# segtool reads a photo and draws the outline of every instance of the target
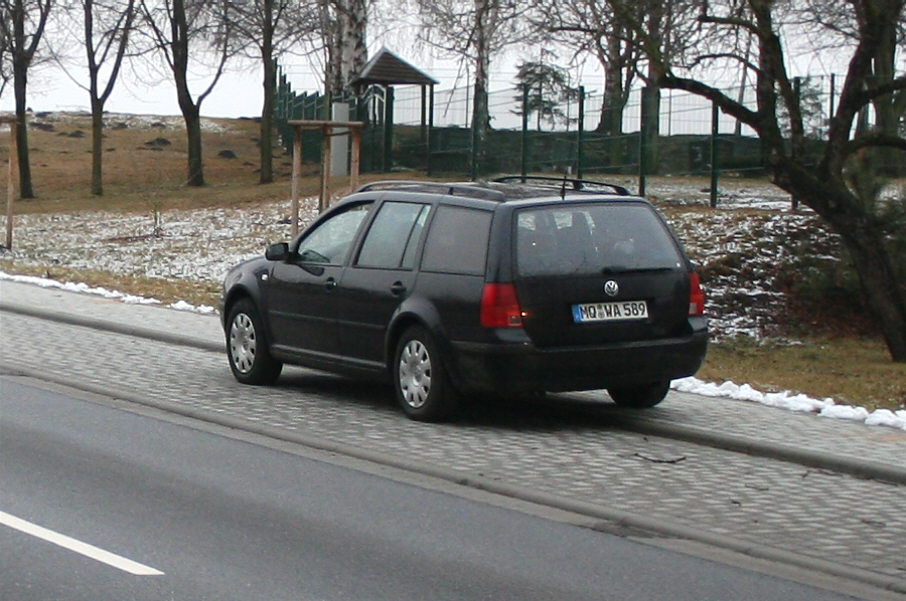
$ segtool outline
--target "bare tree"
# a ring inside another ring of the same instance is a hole
[[[26,121],[28,72],[33,63],[36,53],[45,30],[54,0],[2,0],[3,24],[3,39],[9,56],[12,60],[12,75],[17,119],[21,125],[17,130],[17,141],[20,188],[20,197],[24,199],[35,198],[30,167]]]
[[[689,67],[715,69],[729,64],[740,65],[756,74],[756,107],[749,107],[695,76],[693,71],[676,68],[657,52],[653,42],[647,46],[657,80],[665,88],[682,89],[710,99],[728,114],[752,128],[760,138],[764,160],[776,184],[810,207],[839,234],[859,276],[864,301],[876,318],[894,362],[906,362],[906,306],[903,283],[898,279],[886,240],[906,226],[901,220],[892,222],[884,216],[885,203],[873,195],[860,194],[846,174],[855,165],[873,170],[873,164],[864,160],[867,153],[880,148],[899,148],[901,158],[906,150],[905,136],[880,129],[861,131],[854,126],[861,110],[882,98],[893,97],[896,104],[906,93],[906,73],[879,80],[876,75],[879,62],[887,64],[891,38],[904,17],[904,0],[851,0],[845,3],[823,0],[791,4],[774,0],[703,0],[697,21],[700,27],[699,54],[690,58]],[[845,54],[847,69],[836,112],[832,114],[823,150],[816,164],[808,164],[804,151],[805,132],[802,107],[787,67],[786,48],[805,33],[822,40],[836,38],[836,53]],[[740,39],[739,31],[750,32],[757,44],[756,56],[749,60],[731,42]],[[785,135],[782,113],[787,114],[789,133]],[[903,44],[894,44],[895,52],[903,53]],[[835,19],[830,23],[826,17],[833,12]],[[640,27],[636,33],[646,35]]]
[[[628,100],[640,56],[640,50],[634,39],[634,30],[621,17],[622,13],[614,9],[614,4],[609,0],[541,0],[541,9],[534,25],[540,32],[574,49],[577,57],[586,53],[597,58],[604,71],[603,103],[597,131],[608,135],[618,135],[622,133],[623,111]]]
[[[532,4],[515,0],[452,0],[442,3],[431,0],[418,0],[422,24],[422,37],[428,43],[458,58],[471,62],[474,69],[474,82],[472,128],[472,178],[478,177],[485,158],[489,125],[489,111],[488,102],[490,65],[492,57],[508,46],[518,43],[525,38],[528,15],[533,8]]]
[[[156,47],[160,52],[173,75],[176,87],[178,103],[186,125],[188,153],[188,171],[186,183],[191,186],[203,186],[205,182],[203,171],[201,124],[200,109],[203,102],[213,90],[223,73],[231,49],[232,17],[232,2],[228,0],[140,0],[141,12]],[[210,72],[206,87],[194,99],[189,80],[190,65],[201,65]]]
[[[103,127],[104,107],[115,86],[131,35],[137,11],[136,0],[78,0],[75,5],[81,12],[81,34],[74,32],[73,39],[81,40],[84,48],[88,73],[88,86],[84,85],[77,79],[73,79],[89,93],[92,121],[92,166],[91,193],[97,195],[103,195],[102,159]],[[106,83],[102,82],[102,77],[106,77]]]
[[[312,4],[301,4],[293,0],[252,0],[235,5],[236,13],[233,20],[236,35],[232,43],[237,43],[243,54],[261,60],[263,75],[263,101],[260,126],[260,166],[259,183],[263,184],[273,182],[273,160],[274,114],[277,79],[277,58],[295,44],[311,36],[317,27],[317,14]],[[254,50],[248,50],[250,45]]]

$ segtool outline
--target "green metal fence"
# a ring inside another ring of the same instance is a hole
[[[664,90],[656,98],[645,90],[634,90],[624,108],[622,126],[618,133],[605,133],[601,127],[604,96],[581,88],[570,100],[559,103],[551,115],[542,118],[530,111],[529,91],[518,91],[514,88],[489,94],[490,128],[485,156],[477,165],[471,129],[471,87],[459,88],[432,93],[429,123],[425,127],[423,97],[418,87],[372,88],[358,98],[332,99],[350,103],[350,118],[365,122],[361,160],[362,172],[387,172],[397,170],[422,170],[434,175],[486,177],[501,173],[552,173],[591,177],[615,174],[638,176],[640,194],[644,194],[646,177],[653,175],[699,176],[711,179],[711,202],[716,204],[719,176],[728,174],[757,176],[763,173],[759,142],[751,131],[717,110],[709,101],[688,93]],[[277,119],[285,147],[291,148],[292,135],[285,121],[291,119],[326,119],[330,99],[320,94],[296,94],[282,75],[278,86]],[[816,78],[803,87],[811,94],[806,126],[815,140],[820,139],[835,99],[834,78]],[[305,162],[319,160],[319,132],[307,132],[303,145]],[[744,100],[754,97],[753,88],[725,89],[726,95]],[[809,144],[814,151],[820,150],[820,141]]]

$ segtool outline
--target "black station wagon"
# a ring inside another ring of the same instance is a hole
[[[250,384],[273,384],[286,362],[345,374],[391,378],[400,404],[410,418],[435,421],[451,415],[462,395],[473,393],[531,394],[547,391],[606,389],[617,405],[650,408],[666,397],[671,379],[692,375],[700,366],[707,348],[707,323],[699,279],[675,236],[651,204],[618,186],[581,180],[511,177],[482,183],[380,182],[366,185],[333,206],[290,243],[271,244],[264,256],[238,265],[226,274],[221,309],[230,366],[237,380]]]

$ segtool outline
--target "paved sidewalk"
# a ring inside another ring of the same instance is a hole
[[[712,398],[673,391],[663,404],[643,414],[643,419],[663,424],[674,424],[714,431],[762,443],[801,447],[818,453],[889,466],[906,474],[906,431],[786,411],[751,402]],[[218,316],[173,309],[162,305],[126,303],[101,297],[0,279],[0,309],[38,316],[47,316],[78,325],[84,325],[215,351],[224,349],[224,337]],[[598,399],[600,392],[564,394],[572,398]],[[688,412],[690,406],[700,407],[700,411]]]
[[[94,324],[125,333],[161,339],[168,337],[199,348],[224,349],[224,338],[218,316],[174,309],[158,304],[146,304],[130,303],[97,295],[72,292],[55,287],[46,287],[0,279],[0,308],[40,316],[51,316],[71,323]]]

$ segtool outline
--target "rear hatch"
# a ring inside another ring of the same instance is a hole
[[[561,203],[517,210],[514,217],[515,281],[517,296],[523,312],[523,325],[534,344],[540,347],[576,346],[650,340],[678,336],[688,331],[689,292],[690,286],[687,262],[675,238],[651,206],[646,203],[622,200],[610,202]]]

